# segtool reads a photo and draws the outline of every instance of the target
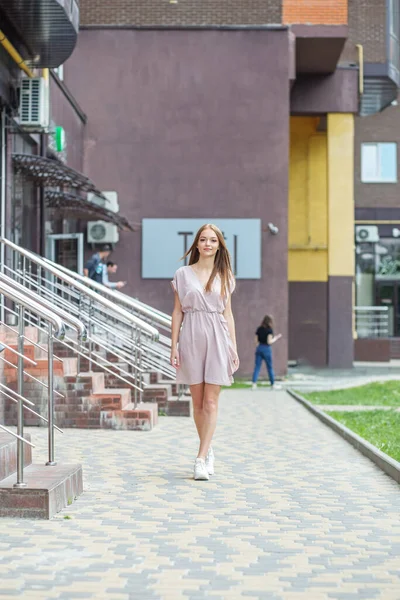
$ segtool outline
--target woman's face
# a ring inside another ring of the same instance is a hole
[[[197,247],[199,251],[200,256],[205,258],[214,257],[216,254],[219,247],[219,243],[218,238],[215,232],[211,228],[206,228],[201,232],[198,243]]]

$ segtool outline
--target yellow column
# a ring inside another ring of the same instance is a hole
[[[354,264],[354,118],[352,114],[328,114],[328,121],[328,250],[328,276],[354,276],[355,269]]]

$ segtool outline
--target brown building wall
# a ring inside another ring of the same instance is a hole
[[[328,341],[327,337],[328,321],[328,282],[289,282],[289,303],[290,307],[289,320],[289,359],[307,363],[317,366],[326,366],[328,362]]]
[[[356,208],[399,208],[400,187],[398,183],[361,183],[361,144],[367,142],[394,142],[398,143],[400,139],[400,106],[391,106],[382,112],[372,116],[364,117],[357,117],[355,120],[355,202]],[[400,174],[400,148],[398,148],[397,157],[397,164],[398,174]]]
[[[118,191],[121,212],[135,223],[146,217],[260,218],[264,229],[270,221],[279,227],[280,233],[274,236],[267,231],[262,233],[262,280],[239,280],[233,303],[236,320],[242,373],[250,373],[253,367],[254,331],[267,311],[274,315],[278,330],[284,334],[284,340],[274,348],[277,372],[284,373],[287,361],[287,317],[288,311],[287,280],[288,130],[289,100],[288,65],[288,33],[284,31],[117,31],[94,30],[81,32],[76,51],[66,67],[67,79],[73,93],[89,116],[85,142],[85,172],[101,189]],[[113,257],[118,262],[121,278],[128,280],[127,292],[167,312],[171,312],[173,299],[168,280],[141,280],[141,237],[140,233],[122,234]]]
[[[103,0],[82,0],[80,6],[80,26],[95,25],[124,25],[147,26],[156,25],[160,26],[177,25],[253,25],[276,24],[281,23],[281,0],[200,0],[187,0],[174,2],[155,0],[113,0],[112,2]]]

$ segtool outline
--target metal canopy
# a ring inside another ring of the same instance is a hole
[[[86,199],[69,193],[51,190],[45,191],[46,207],[67,213],[71,216],[76,216],[76,218],[87,220],[96,219],[105,221],[117,225],[120,230],[133,231],[140,229],[140,224],[130,224],[127,219],[114,212],[100,206]]]
[[[12,158],[16,171],[24,174],[35,181],[38,185],[54,187],[59,186],[65,186],[81,190],[85,192],[91,192],[103,199],[107,200],[100,190],[96,188],[93,182],[87,177],[75,170],[56,160],[36,155],[13,153]]]
[[[107,206],[108,200],[89,178],[75,170],[56,160],[35,155],[13,153],[12,158],[16,172],[21,173],[41,187],[54,189],[45,189],[46,204],[50,208],[66,212],[70,215],[74,214],[77,218],[89,220],[94,218],[115,224],[122,230],[136,231],[141,225],[132,225],[124,217],[106,208],[79,195],[79,192],[92,193],[98,198],[104,200]]]

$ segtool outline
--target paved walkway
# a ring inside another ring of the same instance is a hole
[[[0,598],[46,599],[175,600],[217,599],[319,600],[400,599],[400,487],[284,392],[251,393],[240,390],[224,392],[221,402],[220,424],[215,442],[217,474],[208,482],[193,482],[190,474],[196,450],[193,422],[184,418],[162,418],[160,426],[151,433],[69,430],[57,440],[64,443],[59,459],[84,462],[85,494],[50,522],[0,520]],[[46,430],[32,429],[36,456],[45,457]]]

